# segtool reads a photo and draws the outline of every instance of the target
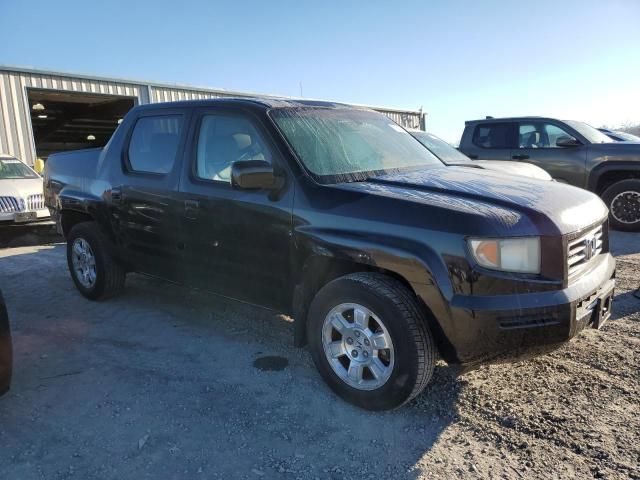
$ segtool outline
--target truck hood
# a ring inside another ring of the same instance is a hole
[[[523,176],[540,180],[545,180],[549,181],[553,179],[545,170],[533,164],[510,161],[494,160],[473,160],[471,164],[479,165],[483,168],[489,170],[493,170],[504,173]]]
[[[0,180],[0,196],[8,196],[26,199],[29,195],[36,194],[43,194],[43,182],[42,178],[32,178],[28,179],[24,178],[22,179],[4,179]]]
[[[470,220],[484,217],[480,223],[488,224],[487,230],[506,235],[512,232],[547,235],[565,234],[577,231],[604,220],[608,214],[607,208],[597,196],[585,190],[556,182],[538,180],[486,170],[453,166],[386,175],[371,178],[363,182],[356,182],[339,185],[344,188],[436,207],[442,215],[458,212],[468,215]],[[467,234],[476,234],[469,230]]]
[[[593,156],[607,157],[607,160],[636,160],[640,161],[640,142],[611,142],[609,143],[590,144],[589,149]]]

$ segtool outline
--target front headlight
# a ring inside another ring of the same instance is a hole
[[[535,274],[540,273],[540,237],[528,237],[526,238],[492,239],[469,239],[468,242],[471,253],[476,262],[480,265],[486,268],[508,272],[530,273]]]

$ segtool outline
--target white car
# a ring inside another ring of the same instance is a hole
[[[0,224],[9,223],[27,223],[50,218],[50,213],[44,203],[43,186],[43,179],[36,171],[14,157],[0,154]]]
[[[517,175],[542,180],[551,181],[552,177],[543,169],[535,165],[528,163],[512,161],[494,160],[472,160],[455,148],[440,138],[430,133],[417,130],[408,130],[411,135],[436,156],[447,165],[479,167],[488,170],[497,171],[509,175]]]

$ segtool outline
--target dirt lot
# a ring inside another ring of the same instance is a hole
[[[615,317],[601,331],[587,330],[560,351],[526,363],[486,367],[456,379],[443,363],[429,389],[408,406],[393,412],[369,413],[346,404],[331,393],[314,369],[308,351],[292,348],[292,324],[269,312],[131,274],[125,296],[103,303],[88,302],[75,291],[67,272],[63,245],[0,249],[0,285],[8,302],[15,343],[15,374],[12,392],[0,400],[0,479],[83,479],[340,478],[640,478],[640,375],[640,301],[630,293],[640,284],[640,234],[614,234],[613,247],[619,261]],[[287,358],[288,366],[282,370],[262,371],[253,362],[267,354]]]

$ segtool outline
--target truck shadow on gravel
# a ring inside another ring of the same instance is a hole
[[[0,225],[0,248],[11,248],[25,246],[32,246],[64,241],[64,239],[57,234],[54,222],[42,222],[42,223],[23,225]]]
[[[269,311],[202,292],[176,287],[174,305],[189,304],[194,314],[187,316],[180,315],[180,329],[204,331],[208,334],[224,337],[226,351],[237,358],[249,354],[243,365],[244,377],[234,382],[234,399],[242,399],[226,414],[232,418],[247,412],[247,401],[251,399],[251,409],[267,413],[266,417],[276,415],[269,421],[261,414],[263,423],[242,423],[243,428],[230,434],[229,440],[246,435],[253,439],[253,447],[264,452],[269,449],[266,462],[260,462],[256,470],[264,472],[267,478],[306,473],[302,478],[371,478],[418,478],[421,473],[413,468],[423,455],[429,451],[446,428],[457,419],[457,401],[462,386],[453,369],[440,362],[429,385],[417,398],[400,409],[388,412],[369,412],[350,405],[334,395],[318,374],[307,349],[293,348],[293,324],[290,319]],[[137,277],[127,298],[140,295],[152,305],[169,300],[156,298],[158,288],[162,288],[163,281]],[[265,370],[255,365],[265,358],[286,359],[289,365],[283,369]],[[270,428],[275,435],[263,436]]]
[[[611,320],[616,320],[627,317],[629,318],[633,318],[633,314],[637,313],[640,309],[640,291],[628,291],[616,294],[614,298]]]
[[[417,463],[431,449],[444,430],[457,419],[457,403],[461,387],[452,370],[441,364],[426,390],[408,405],[391,412],[368,412],[349,405],[332,393],[317,373],[307,350],[293,347],[293,324],[289,319],[266,310],[139,275],[129,275],[125,295],[102,302],[86,301],[74,288],[66,268],[64,244],[17,252],[1,259],[2,273],[0,284],[8,304],[14,339],[14,380],[11,392],[0,400],[0,441],[0,478],[36,478],[34,467],[47,478],[57,477],[60,472],[73,472],[75,478],[139,478],[148,474],[157,478],[193,478],[200,472],[204,478],[419,478]],[[267,355],[287,359],[288,365],[282,369],[258,369],[253,363]],[[38,301],[23,294],[28,278],[30,291],[39,292]]]
[[[640,253],[640,233],[635,232],[626,232],[611,230],[610,235],[611,253],[616,256],[623,255],[630,255]]]

